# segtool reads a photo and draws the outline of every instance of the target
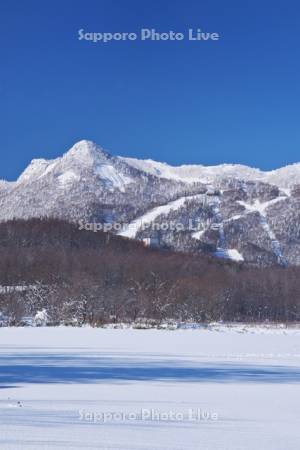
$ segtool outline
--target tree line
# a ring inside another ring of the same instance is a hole
[[[26,317],[33,317],[40,311],[47,311],[48,324],[91,324],[96,326],[112,322],[132,322],[147,320],[157,323],[168,320],[204,322],[215,321],[253,321],[295,322],[300,320],[300,267],[283,267],[275,266],[264,268],[250,267],[245,264],[217,259],[208,255],[176,252],[168,250],[145,248],[141,242],[129,240],[100,231],[96,233],[79,229],[76,224],[54,219],[32,219],[28,220],[16,220],[0,223],[0,311],[3,324],[22,325]]]

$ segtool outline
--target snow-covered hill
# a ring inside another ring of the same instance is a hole
[[[259,181],[273,184],[283,188],[289,188],[296,184],[300,183],[300,163],[293,164],[273,171],[262,171],[256,168],[252,168],[244,165],[236,164],[224,164],[212,166],[194,165],[171,166],[166,163],[154,161],[150,159],[144,160],[122,157],[121,159],[137,169],[142,170],[155,176],[189,183],[199,182],[200,181],[207,184],[217,182],[222,178],[231,178],[242,179],[248,181]]]
[[[274,264],[300,264],[300,172],[300,163],[268,172],[242,165],[226,164],[208,167],[201,165],[185,165],[176,167],[160,162],[113,156],[91,141],[84,140],[77,143],[62,156],[52,160],[34,159],[15,182],[0,181],[0,220],[36,217],[59,217],[74,221],[119,224],[123,224],[121,235],[132,238],[154,240],[162,246],[182,251],[207,252],[218,257],[235,259],[261,265]],[[167,227],[171,221],[178,225],[174,228]],[[156,226],[145,228],[145,221]]]
[[[241,178],[245,180],[258,180],[263,179],[264,175],[260,170],[237,164],[225,164],[214,166],[192,165],[171,166],[165,163],[153,161],[154,160],[142,160],[131,158],[119,158],[121,159],[134,167],[161,178],[165,178],[190,183],[198,182],[200,181],[207,184],[212,183],[221,178],[229,177],[234,178]]]

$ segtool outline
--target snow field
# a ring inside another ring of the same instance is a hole
[[[184,450],[188,449],[219,450],[251,450],[255,449],[278,450],[298,450],[300,443],[299,423],[300,411],[300,350],[299,329],[215,325],[208,329],[148,330],[73,328],[0,328],[0,449],[61,449]],[[206,414],[206,419],[196,420],[188,415],[191,410],[195,412],[199,410]],[[152,411],[153,417],[141,417],[141,411]],[[207,418],[209,414],[217,414],[217,419]],[[105,412],[108,419],[104,422],[101,418]],[[176,412],[178,419],[171,418]],[[122,412],[126,417],[119,419]]]

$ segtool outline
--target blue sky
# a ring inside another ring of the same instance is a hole
[[[2,0],[0,7],[0,118],[1,140],[0,178],[15,179],[33,157],[52,158],[58,156],[80,139],[92,139],[114,154],[162,160],[174,164],[191,163],[214,164],[225,162],[238,162],[266,169],[274,168],[300,160],[300,135],[299,128],[300,106],[300,27],[300,6],[297,1],[283,0],[272,1],[194,0],[88,0],[43,0]],[[221,39],[216,42],[191,42],[187,40],[179,42],[128,41],[97,44],[78,40],[78,29],[95,32],[138,32],[142,28],[154,28],[160,32],[172,30],[186,33],[187,28],[199,28],[204,31],[220,33]]]

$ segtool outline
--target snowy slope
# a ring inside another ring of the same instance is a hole
[[[271,183],[283,188],[287,188],[300,183],[300,163],[294,164],[275,170],[265,172],[261,170],[238,164],[222,164],[215,166],[192,165],[172,166],[166,163],[159,162],[149,159],[143,160],[132,158],[119,157],[132,166],[138,169],[159,177],[190,183],[200,182],[205,183],[213,183],[222,178],[232,178],[241,179],[249,181],[262,181],[266,183]]]
[[[295,164],[271,171],[265,171],[238,164],[223,164],[214,166],[190,165],[172,166],[166,163],[154,161],[150,159],[144,160],[134,159],[136,158],[119,157],[134,167],[156,176],[169,179],[191,183],[198,182],[209,183],[213,183],[222,178],[231,178],[242,179],[248,181],[260,181],[273,184],[283,188],[288,188],[296,184],[300,183],[300,163]]]
[[[179,181],[183,181],[189,183],[199,182],[206,183],[212,183],[218,178],[226,177],[241,178],[247,180],[255,180],[263,178],[264,174],[260,170],[237,164],[225,164],[214,166],[192,165],[172,166],[165,163],[153,161],[154,160],[142,160],[131,158],[119,158],[123,160],[134,167],[156,176],[163,178],[171,179]]]
[[[286,263],[281,247],[280,243],[276,237],[276,236],[267,220],[267,216],[266,212],[268,208],[277,203],[287,199],[284,197],[279,197],[272,200],[262,203],[256,200],[253,204],[251,204],[241,201],[237,202],[241,205],[245,207],[246,211],[251,212],[258,212],[260,216],[260,219],[262,226],[268,235],[271,241],[273,250],[276,255],[281,262],[285,264]]]
[[[68,152],[61,157],[54,160],[34,159],[17,180],[18,184],[37,180],[50,175],[54,178],[57,178],[60,184],[64,186],[73,182],[80,181],[83,171],[89,171],[91,176],[98,177],[106,184],[109,189],[119,189],[124,191],[125,184],[133,182],[131,178],[117,171],[112,162],[109,155],[100,147],[90,141],[82,140],[74,145]]]
[[[180,208],[185,205],[186,202],[190,200],[202,199],[204,195],[200,194],[199,195],[185,196],[178,199],[174,201],[169,202],[168,204],[159,206],[149,211],[145,214],[137,218],[126,226],[126,228],[119,233],[117,233],[121,236],[129,238],[135,238],[138,231],[142,227],[152,223],[155,219],[161,215],[166,215],[172,211],[178,210]]]
[[[294,163],[296,164],[289,165],[285,167],[272,171],[266,173],[266,181],[270,183],[275,184],[284,188],[289,188],[296,184],[300,184],[300,163]]]

